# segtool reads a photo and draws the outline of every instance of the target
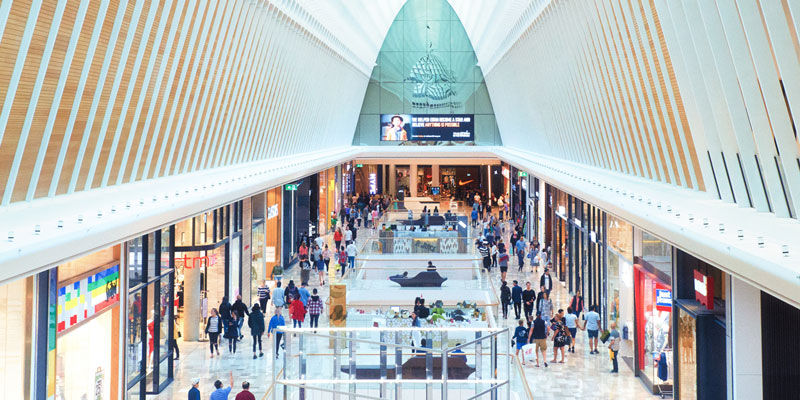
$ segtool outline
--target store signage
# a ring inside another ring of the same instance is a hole
[[[183,257],[179,258],[175,258],[176,266],[181,265],[178,263],[182,263],[183,267],[187,269],[200,268],[205,265],[206,268],[212,267],[217,263],[218,256],[215,252],[208,256],[193,257],[189,257],[187,253],[184,253]]]
[[[377,186],[378,188],[377,181],[377,174],[375,173],[370,173],[369,176],[369,193],[372,194],[377,194]]]
[[[278,204],[272,204],[274,205],[269,206],[267,210],[267,219],[271,219],[277,216],[279,212],[279,208]]]
[[[362,168],[363,166],[363,164],[356,164],[357,169],[358,168]]]
[[[713,277],[705,275],[698,270],[694,270],[694,279],[695,297],[697,301],[706,306],[707,310],[713,310],[714,306],[714,282]]]
[[[672,301],[671,294],[670,290],[664,289],[655,289],[656,299],[656,310],[661,311],[671,312],[672,308]]]
[[[265,261],[268,262],[273,262],[277,261],[276,258],[276,247],[274,246],[267,246],[265,250]]]
[[[81,322],[110,307],[119,301],[119,263],[109,268],[59,288],[57,303],[57,325],[55,330],[59,333]]]
[[[288,191],[295,191],[298,189],[299,185],[300,184],[287,184],[283,187]]]
[[[501,172],[503,176],[507,179],[509,179],[510,173],[508,168],[502,168],[502,172]]]
[[[527,177],[528,175],[528,173],[524,171],[518,171],[518,176],[521,177]]]

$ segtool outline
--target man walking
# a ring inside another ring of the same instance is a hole
[[[543,361],[545,367],[549,367],[546,361],[547,357],[546,352],[547,348],[548,330],[545,323],[540,313],[537,313],[529,333],[529,343],[532,339],[535,344],[536,362],[536,367],[539,367],[539,354],[541,353]]]
[[[526,245],[524,236],[521,236],[517,241],[515,245],[518,259],[519,267],[519,271],[522,271],[524,267],[524,261]]]
[[[357,248],[353,242],[351,242],[351,243],[347,245],[346,250],[348,261],[348,265],[351,269],[355,268],[355,258],[358,252]]]
[[[285,321],[281,313],[281,307],[275,307],[275,315],[270,319],[268,327],[268,338],[270,337],[273,331],[275,331],[275,355],[276,359],[278,358],[279,348],[283,347],[280,342],[283,337],[283,332],[278,331],[277,328],[280,327],[285,326]]]
[[[188,394],[188,400],[201,400],[199,388],[199,384],[200,380],[199,378],[194,378],[192,381],[192,386],[189,391]]]
[[[257,291],[260,309],[263,311],[267,311],[267,303],[270,298],[270,290],[267,285],[266,280],[262,280],[262,284],[258,287]]]
[[[252,392],[249,391],[250,384],[246,381],[245,380],[242,384],[242,391],[236,395],[235,400],[255,400],[255,397]]]
[[[514,279],[513,286],[511,290],[511,297],[514,309],[515,315],[515,319],[520,319],[520,315],[522,300],[522,288],[518,285],[518,281]]]
[[[230,380],[228,388],[223,388],[223,384],[220,380],[216,380],[214,384],[215,390],[211,394],[208,400],[227,400],[230,393],[232,389],[233,381],[234,381],[232,372],[230,372]]]
[[[588,334],[590,347],[590,354],[599,354],[597,347],[600,315],[596,311],[596,306],[592,305],[589,309],[590,311],[584,314],[585,328]]]
[[[276,288],[272,299],[274,307],[278,309],[285,305],[285,293],[284,288],[281,287],[281,281],[276,282]]]
[[[524,304],[524,311],[526,319],[531,316],[533,312],[534,302],[536,297],[534,291],[531,287],[531,283],[526,281],[526,289],[522,291],[522,300]]]

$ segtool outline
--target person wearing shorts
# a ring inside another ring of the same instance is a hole
[[[501,274],[501,280],[505,281],[506,275],[507,274],[509,257],[507,253],[504,248],[499,251],[498,263]],[[519,315],[516,316],[519,317]]]
[[[597,348],[599,325],[600,316],[596,311],[596,306],[592,305],[589,309],[590,311],[584,314],[585,328],[588,334],[590,349],[590,354],[599,354]]]
[[[568,307],[567,313],[563,318],[566,326],[571,336],[571,340],[570,345],[568,351],[574,353],[576,333],[579,326],[577,323],[578,316],[571,307]]]
[[[516,351],[515,355],[519,358],[519,353],[523,346],[528,345],[528,329],[524,326],[525,320],[520,319],[516,328],[514,332],[514,338],[516,345]],[[522,365],[525,365],[524,354],[521,360]]]
[[[544,321],[541,316],[541,313],[537,312],[536,317],[534,320],[529,333],[529,342],[532,338],[533,343],[535,343],[536,363],[537,368],[539,365],[539,354],[541,353],[545,367],[549,366],[546,361],[547,357],[546,353],[547,347],[548,330]]]

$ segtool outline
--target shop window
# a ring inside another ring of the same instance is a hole
[[[32,332],[33,285],[34,277],[29,277],[0,286],[0,356],[0,385],[6,389],[5,394],[0,396],[4,399],[13,400],[29,399],[32,359],[32,349],[31,342]]]
[[[672,276],[672,246],[655,236],[643,231],[642,234],[642,258],[654,267],[669,276]]]

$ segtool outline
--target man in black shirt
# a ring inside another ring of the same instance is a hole
[[[541,314],[537,312],[536,317],[531,328],[529,335],[529,343],[532,340],[536,347],[535,351],[536,355],[536,366],[539,367],[539,354],[541,352],[545,368],[549,366],[546,362],[547,357],[546,353],[547,347],[548,331],[544,321],[541,317]]]
[[[531,287],[531,283],[526,281],[526,289],[522,291],[522,300],[524,308],[525,317],[527,318],[531,316],[533,311],[534,303],[536,297],[534,291]]]

